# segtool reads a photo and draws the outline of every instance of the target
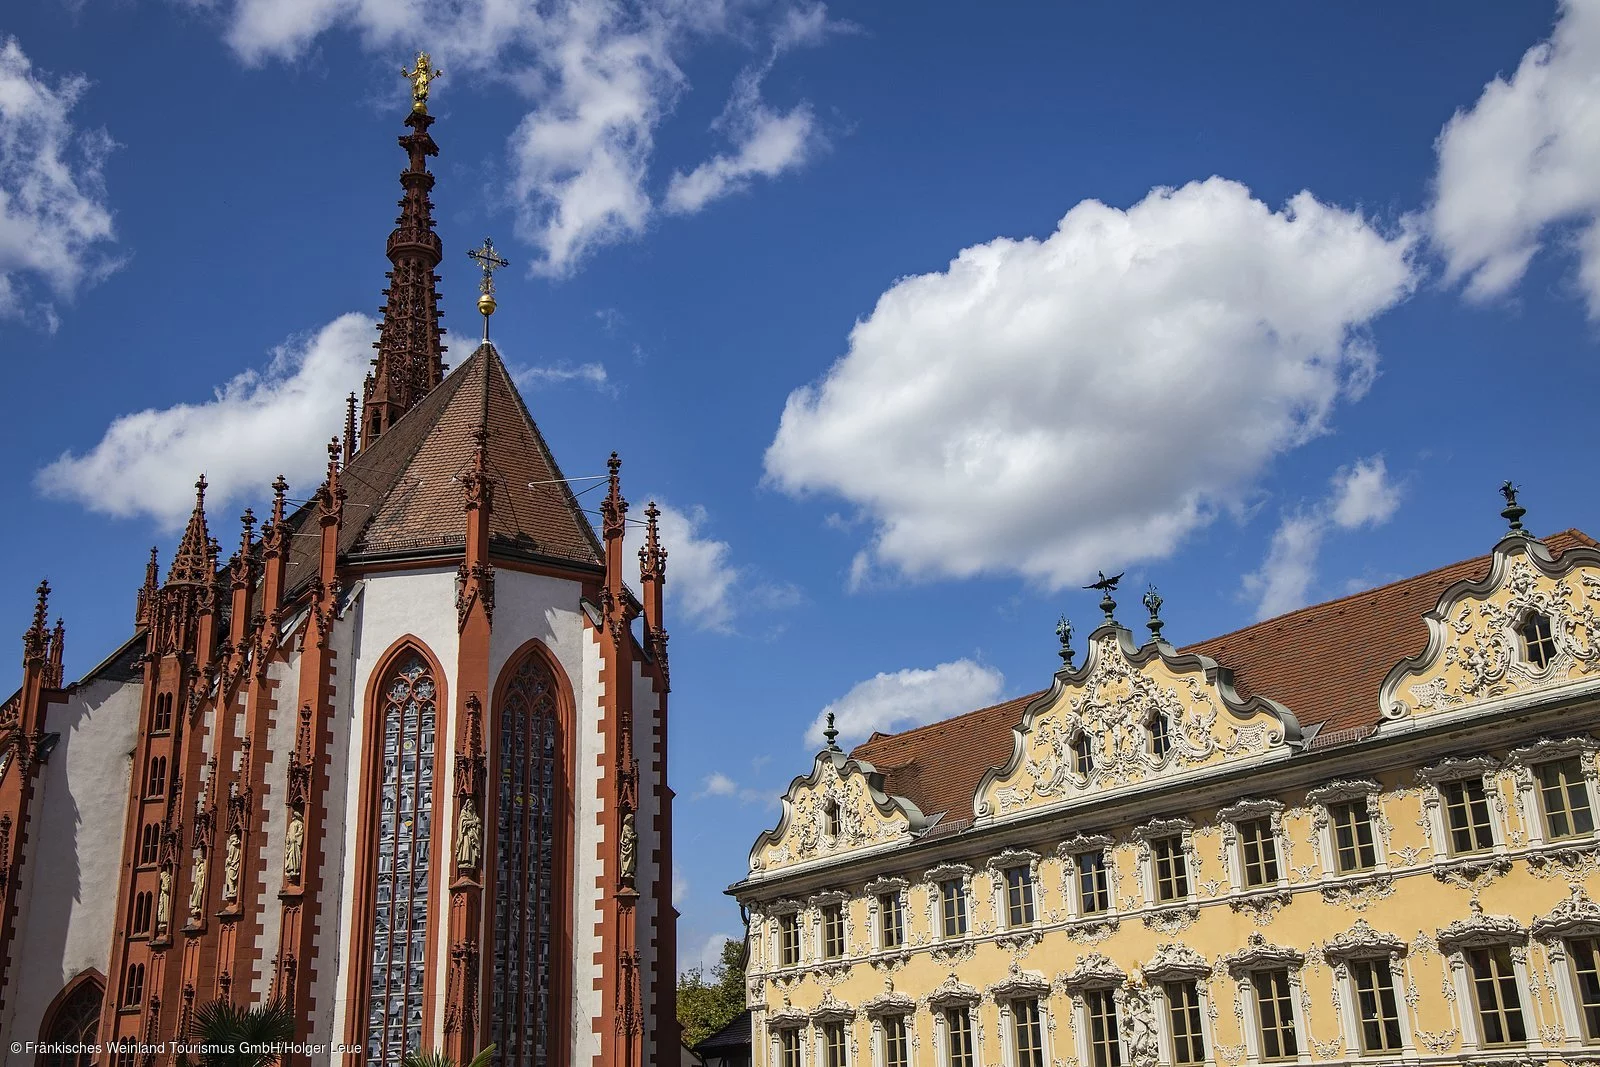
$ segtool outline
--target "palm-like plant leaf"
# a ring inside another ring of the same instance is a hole
[[[459,1067],[458,1062],[441,1051],[409,1052],[403,1062],[403,1067]],[[491,1062],[496,1046],[491,1044],[476,1055],[466,1067],[488,1067]]]
[[[191,1031],[192,1042],[212,1049],[202,1054],[200,1062],[207,1067],[266,1067],[277,1059],[274,1055],[242,1051],[244,1045],[259,1046],[292,1042],[295,1037],[295,1022],[292,1008],[284,1002],[274,1001],[260,1007],[244,1007],[219,998],[196,1009]],[[236,1051],[225,1051],[232,1046]]]

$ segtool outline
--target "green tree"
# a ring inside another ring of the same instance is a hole
[[[271,1053],[245,1051],[246,1046],[258,1047],[289,1043],[296,1038],[293,1010],[286,1002],[274,1001],[258,1007],[242,1007],[222,998],[202,1005],[196,1010],[190,1029],[190,1043],[204,1048],[196,1062],[202,1067],[267,1067],[278,1062],[278,1055]],[[185,1056],[180,1062],[190,1062]]]
[[[713,968],[710,982],[706,980],[701,967],[697,966],[679,976],[677,995],[677,1014],[684,1042],[691,1047],[731,1022],[746,1006],[745,983],[745,942],[734,939],[725,939],[719,961]]]
[[[407,1053],[402,1067],[458,1067],[458,1061],[440,1052],[435,1051],[426,1053],[416,1052]],[[491,1044],[477,1054],[465,1067],[489,1067],[496,1046]]]

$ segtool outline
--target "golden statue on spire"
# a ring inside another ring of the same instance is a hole
[[[426,51],[418,51],[413,70],[407,70],[403,65],[401,74],[412,82],[413,102],[413,111],[420,114],[426,114],[426,106],[431,80],[444,74],[442,70],[433,68],[431,58]]]

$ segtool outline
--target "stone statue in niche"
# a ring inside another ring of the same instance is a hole
[[[299,809],[291,809],[289,822],[285,839],[284,873],[286,878],[296,883],[300,880],[303,864],[305,829],[303,814]]]
[[[242,865],[242,832],[236,827],[230,833],[227,839],[224,866],[223,899],[236,902],[239,896],[239,888]]]
[[[636,869],[636,853],[637,837],[633,812],[628,812],[623,816],[619,847],[619,866],[622,879],[630,884],[634,881]]]
[[[1159,1044],[1154,1013],[1144,984],[1140,980],[1128,983],[1124,996],[1124,1012],[1127,1020],[1129,1057],[1134,1067],[1155,1067],[1159,1059]]]
[[[156,925],[158,933],[163,932],[169,927],[171,914],[171,900],[173,876],[170,868],[165,867],[160,871],[156,908]]]
[[[480,861],[482,845],[482,821],[476,810],[475,800],[469,795],[464,798],[458,820],[456,861],[458,868],[477,870]]]
[[[191,919],[199,919],[203,913],[208,862],[204,847],[195,850],[192,872],[192,883],[188,909]]]

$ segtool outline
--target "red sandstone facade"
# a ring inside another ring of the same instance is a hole
[[[242,516],[237,550],[225,561],[205,511],[205,482],[164,582],[154,552],[138,595],[133,637],[75,684],[63,680],[64,626],[49,627],[46,583],[24,640],[22,688],[0,708],[0,1030],[11,1040],[91,1039],[107,1047],[95,1064],[169,1064],[198,1007],[217,998],[248,1006],[278,999],[291,1005],[302,1042],[361,1046],[362,1052],[287,1054],[283,1063],[396,1063],[408,1051],[438,1048],[464,1061],[493,1041],[505,1065],[637,1065],[677,1056],[670,788],[666,782],[668,665],[662,603],[666,557],[648,508],[636,596],[623,555],[628,509],[614,452],[597,538],[491,343],[446,376],[436,285],[443,251],[433,227],[430,118],[419,103],[400,142],[408,154],[374,369],[329,456],[325,481],[297,507],[280,477],[258,538],[251,510]],[[0,1063],[33,1064],[35,1056],[0,1050]],[[114,1043],[140,1043],[158,1051],[113,1051]]]

